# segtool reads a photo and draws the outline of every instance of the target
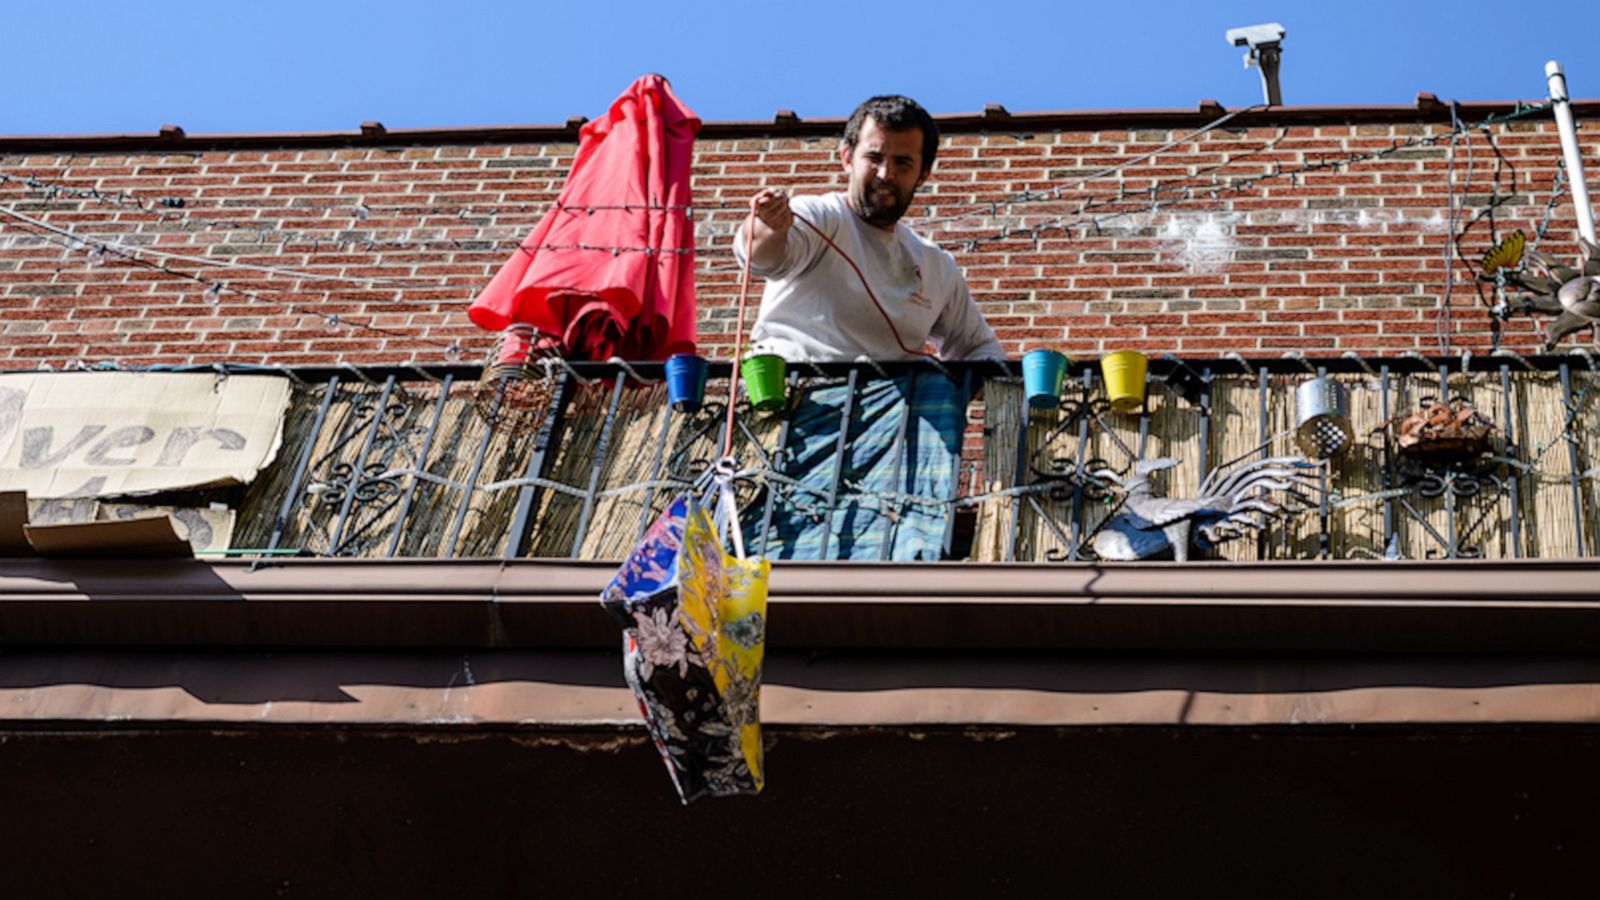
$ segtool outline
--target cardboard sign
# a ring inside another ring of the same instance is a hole
[[[230,547],[236,516],[235,512],[229,509],[193,508],[110,503],[100,503],[95,510],[95,521],[121,521],[158,515],[167,515],[179,539],[187,541],[194,551],[208,551],[225,550]]]
[[[25,373],[0,375],[0,490],[25,490],[31,498],[101,497],[140,494],[248,482],[274,459],[281,442],[284,417],[290,398],[290,382],[277,376],[218,376],[208,373],[95,373]]]
[[[104,503],[91,499],[69,500],[29,500],[22,491],[0,492],[0,555],[139,556],[187,556],[199,551],[228,549],[235,520],[235,512],[224,508],[190,508]]]
[[[165,515],[154,515],[131,519],[50,525],[24,525],[23,529],[34,550],[43,556],[111,558],[116,557],[145,558],[172,558],[193,556],[193,552],[188,542],[178,536],[170,518]]]

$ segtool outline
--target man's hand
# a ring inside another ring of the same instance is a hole
[[[747,249],[746,241],[752,241],[750,248],[751,261],[757,268],[770,269],[782,260],[788,233],[794,222],[787,195],[780,190],[769,188],[759,192],[751,198],[750,207],[753,214],[753,234],[746,236],[745,230],[751,223],[742,226],[735,239],[741,252]]]
[[[787,195],[780,190],[768,188],[761,191],[752,197],[750,205],[757,219],[769,229],[780,233],[785,232],[793,225],[793,216],[790,210]]]

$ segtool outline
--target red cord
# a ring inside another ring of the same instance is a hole
[[[737,309],[737,319],[734,351],[730,376],[729,395],[722,458],[731,457],[734,426],[734,410],[737,397],[737,389],[741,374],[741,361],[743,338],[743,324],[748,294],[753,252],[755,212],[752,208],[745,228],[747,237],[745,258],[742,271]]]
[[[908,354],[937,358],[933,355],[923,350],[910,348],[905,345],[892,319],[880,303],[863,273],[855,261],[826,235],[820,228],[800,214],[791,210],[793,217],[813,230],[824,242],[841,256],[854,271],[870,299],[884,319],[901,350]]]

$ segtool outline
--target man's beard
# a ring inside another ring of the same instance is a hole
[[[857,211],[861,218],[870,224],[881,227],[891,226],[900,220],[908,210],[911,200],[910,195],[902,197],[897,189],[882,182],[873,182],[865,185],[857,197]],[[883,188],[883,193],[879,193],[879,188]]]

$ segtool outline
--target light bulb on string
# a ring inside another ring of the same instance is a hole
[[[326,314],[322,317],[326,331],[330,333],[336,333],[340,332],[344,323],[337,315],[331,314]]]
[[[207,305],[215,307],[220,303],[223,287],[221,283],[212,283],[204,291],[202,297],[204,301]]]
[[[106,247],[102,244],[95,244],[88,250],[88,258],[90,263],[97,266],[104,265],[106,261]]]
[[[363,203],[356,205],[353,209],[353,216],[359,221],[367,221],[371,210]]]
[[[463,355],[463,351],[461,347],[458,343],[453,342],[444,349],[444,356],[446,361],[451,364],[456,364],[462,361]]]

